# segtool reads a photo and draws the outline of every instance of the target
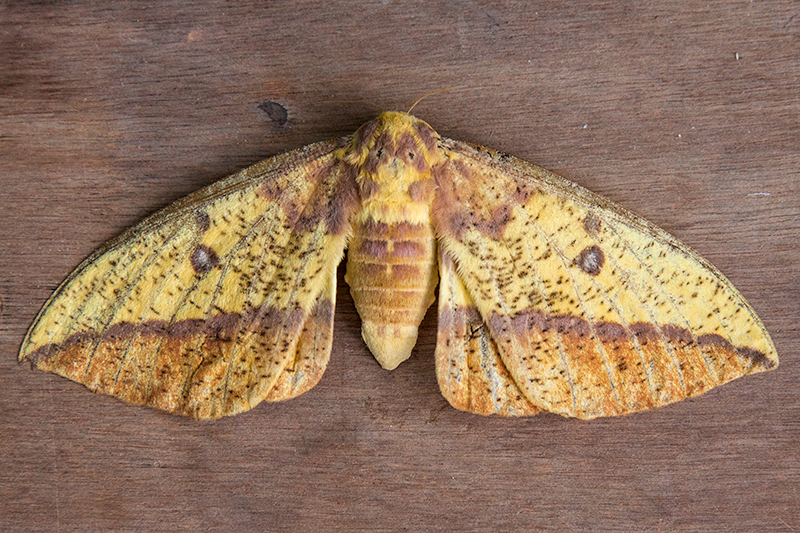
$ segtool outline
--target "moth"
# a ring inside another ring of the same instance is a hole
[[[543,411],[587,419],[638,412],[692,397],[740,376],[776,368],[779,360],[769,334],[751,307],[723,275],[686,245],[632,213],[544,169],[493,150],[442,137],[427,124],[405,112],[384,112],[348,137],[320,142],[262,161],[181,200],[149,218],[92,254],[65,280],[45,304],[21,345],[20,359],[120,399],[202,419],[238,414],[264,401],[288,400],[312,388],[322,376],[331,353],[337,267],[347,249],[346,279],[361,319],[363,340],[382,367],[392,370],[409,357],[417,339],[419,325],[439,288],[436,373],[442,393],[455,408],[480,414],[531,415]]]

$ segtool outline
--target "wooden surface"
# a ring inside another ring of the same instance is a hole
[[[644,0],[619,2],[368,2],[2,2],[0,10],[0,531],[400,531],[800,531],[800,108],[800,8],[796,2],[730,1],[665,3]],[[341,101],[366,100],[386,108],[405,109],[426,92],[458,85],[466,86],[429,97],[413,111],[445,135],[493,147],[545,166],[639,213],[695,248],[728,276],[753,305],[772,334],[782,361],[778,371],[740,379],[696,399],[630,417],[583,422],[547,415],[515,420],[478,417],[453,410],[439,394],[434,373],[435,313],[428,313],[414,356],[392,373],[379,368],[360,339],[359,322],[345,284],[339,288],[332,362],[318,387],[294,400],[212,423],[200,423],[119,402],[15,361],[24,332],[51,291],[95,247],[171,201],[262,158],[321,139],[347,134],[376,113],[369,105]]]

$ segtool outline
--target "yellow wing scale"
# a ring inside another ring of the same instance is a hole
[[[363,126],[354,136],[315,144],[259,163],[182,200],[140,224],[88,258],[47,301],[22,344],[19,358],[121,399],[203,419],[243,412],[264,400],[276,401],[302,394],[319,381],[330,356],[336,288],[336,268],[352,235],[355,243],[346,279],[358,296],[369,295],[359,308],[381,364],[391,369],[408,356],[419,322],[432,298],[439,265],[439,325],[435,366],[442,393],[455,407],[476,413],[520,416],[545,411],[584,418],[624,414],[660,406],[695,395],[740,376],[777,367],[777,353],[759,318],[727,279],[685,245],[631,213],[543,169],[492,151],[439,137],[427,124],[407,114],[388,112]]]

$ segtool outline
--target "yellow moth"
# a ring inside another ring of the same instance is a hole
[[[479,414],[530,415],[542,411],[583,418],[618,415],[649,409],[694,396],[737,377],[777,367],[778,358],[770,337],[754,311],[725,277],[684,244],[635,215],[546,170],[492,150],[441,137],[428,124],[404,112],[385,112],[348,137],[321,142],[260,162],[183,199],[139,224],[87,258],[44,305],[21,346],[20,359],[124,400],[198,418],[214,418],[243,412],[262,402],[292,398],[312,388],[321,377],[331,353],[337,266],[348,249],[346,280],[361,318],[363,339],[382,367],[392,370],[411,354],[421,321],[439,286],[436,372],[442,393],[454,407]]]

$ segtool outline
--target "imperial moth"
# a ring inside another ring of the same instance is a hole
[[[316,143],[256,164],[191,195],[140,223],[87,258],[60,286],[42,308],[21,346],[20,359],[126,401],[204,419],[237,414],[262,402],[293,398],[314,386],[323,374],[331,352],[337,266],[348,248],[346,279],[362,321],[362,337],[382,367],[392,370],[411,354],[421,321],[439,285],[436,372],[442,393],[454,407],[479,414],[530,415],[543,411],[587,419],[642,411],[691,397],[740,376],[778,367],[778,358],[771,339],[755,312],[725,277],[699,255],[662,230],[605,199],[539,167],[492,150],[439,136],[428,124],[404,112],[385,112],[348,137]]]

